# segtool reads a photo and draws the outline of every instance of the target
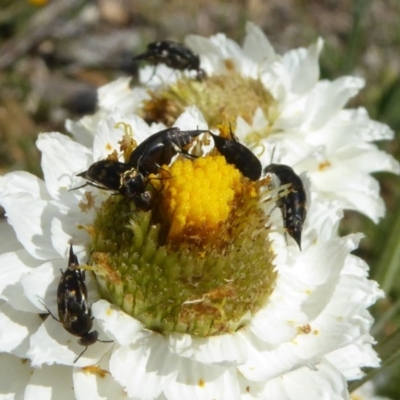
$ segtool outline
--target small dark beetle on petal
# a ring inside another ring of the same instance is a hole
[[[90,181],[85,184],[74,189],[78,189],[88,185],[91,186],[106,190],[119,191],[121,183],[121,176],[132,168],[129,165],[118,161],[110,160],[102,160],[94,163],[85,171],[76,175]]]
[[[284,226],[288,233],[296,241],[301,251],[301,239],[302,231],[306,215],[306,195],[303,183],[299,176],[295,173],[291,167],[281,164],[271,164],[264,168],[264,173],[268,173],[276,175],[279,180],[281,185],[290,184],[289,193],[282,197],[277,202],[277,206],[280,207],[282,213]]]
[[[109,343],[113,341],[103,341],[98,339],[98,332],[95,330],[91,331],[93,324],[93,318],[87,298],[87,289],[85,283],[85,271],[79,268],[78,260],[71,244],[70,248],[68,266],[65,271],[61,271],[62,275],[58,285],[57,295],[58,319],[51,313],[49,309],[45,306],[50,315],[56,320],[60,322],[67,331],[73,335],[81,338],[77,341],[81,345],[86,347],[75,359],[74,364],[82,356],[89,346],[97,342]]]
[[[134,168],[131,165],[117,161],[111,160],[101,160],[92,164],[89,169],[76,175],[89,181],[85,183],[86,184],[73,189],[78,189],[88,185],[101,189],[114,191],[129,199],[133,199],[136,206],[140,209],[149,209],[151,202],[148,193],[144,195],[145,189],[149,183],[149,179]]]
[[[200,68],[200,61],[199,56],[193,53],[189,48],[182,44],[174,41],[164,40],[166,41],[159,41],[151,43],[147,46],[147,51],[134,57],[133,61],[145,60],[155,65],[162,63],[166,64],[170,68],[183,71],[184,70],[195,70],[197,73],[197,79],[202,80],[206,75],[204,70]]]

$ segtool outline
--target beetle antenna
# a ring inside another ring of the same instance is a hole
[[[271,165],[274,157],[274,156],[276,148],[276,146],[275,144],[272,150],[270,162]]]
[[[40,302],[45,308],[51,317],[55,320],[59,322],[62,322],[57,318],[56,318],[50,310],[44,303],[40,298],[39,300]]]
[[[77,356],[73,362],[74,363],[76,363],[79,359],[86,351],[88,348],[88,346],[86,346],[82,352]]]

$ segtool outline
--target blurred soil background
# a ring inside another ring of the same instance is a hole
[[[65,133],[64,122],[66,118],[76,119],[95,110],[96,88],[120,76],[136,75],[137,71],[131,60],[132,56],[143,51],[149,42],[165,39],[181,41],[187,33],[208,36],[221,32],[241,43],[244,37],[245,21],[253,21],[262,28],[277,51],[281,53],[297,47],[308,47],[319,35],[326,40],[321,60],[321,78],[333,79],[346,74],[362,76],[366,81],[366,87],[359,96],[351,101],[350,107],[364,106],[373,118],[390,125],[397,135],[395,141],[378,143],[381,148],[400,159],[400,0],[308,0],[199,0],[195,1],[173,0],[0,0],[0,175],[15,170],[27,170],[41,177],[39,153],[34,144],[39,132],[57,131]],[[386,218],[377,226],[359,214],[348,212],[341,227],[343,234],[361,231],[367,234],[357,253],[371,265],[371,276],[379,282],[388,295],[371,310],[377,320],[373,333],[381,344],[389,336],[390,346],[377,347],[384,361],[385,368],[375,375],[379,391],[393,399],[400,399],[400,272],[400,192],[399,177],[388,174],[377,174],[388,210]]]

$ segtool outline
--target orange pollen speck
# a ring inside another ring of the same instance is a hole
[[[194,237],[212,237],[212,232],[216,232],[221,225],[226,222],[232,210],[234,201],[243,194],[243,178],[240,172],[231,165],[226,163],[225,158],[221,156],[201,157],[195,160],[182,159],[178,160],[168,169],[169,177],[163,181],[162,198],[161,202],[163,218],[169,221],[170,226],[168,234],[168,240],[175,240],[183,235]]]
[[[111,152],[113,149],[112,145],[109,143],[107,143],[105,147],[105,148],[107,152]]]
[[[83,371],[88,374],[94,374],[100,377],[101,378],[105,378],[106,374],[109,374],[109,371],[102,369],[99,367],[95,365],[90,365],[92,366],[87,366],[82,368]]]
[[[305,324],[305,325],[299,327],[298,330],[299,334],[307,334],[311,332],[311,326],[309,324]]]
[[[200,387],[204,388],[205,386],[205,381],[203,379],[199,379],[198,384]]]
[[[329,168],[330,166],[331,168],[331,163],[328,161],[324,161],[326,162],[320,163],[318,167],[319,171],[322,171]]]

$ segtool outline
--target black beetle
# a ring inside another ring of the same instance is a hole
[[[176,154],[180,153],[189,158],[196,158],[185,151],[184,147],[191,143],[194,139],[203,133],[210,132],[207,130],[189,130],[185,131],[181,130],[177,127],[172,127],[158,132],[152,135],[139,144],[137,148],[132,153],[128,162],[129,165],[136,169],[145,176],[149,175],[151,173],[158,173],[160,168],[163,164],[168,165]]]
[[[98,332],[95,330],[91,331],[93,324],[93,318],[87,298],[87,289],[85,283],[85,271],[79,268],[78,260],[73,251],[73,247],[71,243],[69,253],[69,259],[67,269],[61,272],[62,275],[58,285],[57,293],[58,319],[53,315],[49,309],[45,306],[47,310],[52,317],[63,325],[64,329],[73,335],[81,338],[77,342],[86,348],[75,358],[74,363],[82,356],[89,346],[97,342],[109,343],[113,341],[103,341],[98,339]]]
[[[302,231],[306,215],[306,205],[307,205],[305,189],[302,181],[292,168],[286,165],[280,164],[271,164],[264,168],[264,173],[268,173],[276,175],[279,180],[281,185],[290,184],[289,193],[280,198],[277,202],[277,206],[281,209],[284,225],[285,228],[289,234],[296,242],[301,250],[301,239]]]
[[[119,191],[121,184],[121,179],[122,175],[128,172],[131,168],[128,164],[113,160],[101,160],[94,163],[85,171],[76,175],[89,181],[85,183],[85,184],[74,189],[78,189],[88,185],[96,187],[100,189],[116,191],[117,192]]]
[[[214,140],[215,146],[219,152],[223,155],[228,163],[234,165],[243,175],[251,180],[255,181],[260,178],[262,171],[262,166],[260,160],[245,146],[238,142],[231,132],[232,139],[226,138],[210,133]]]
[[[75,189],[81,188],[87,185],[101,189],[114,191],[119,193],[125,197],[133,200],[138,209],[150,210],[152,197],[149,196],[149,192],[144,192],[149,183],[149,179],[134,168],[128,164],[113,160],[101,160],[92,164],[89,169],[76,175],[89,181]]]
[[[183,71],[184,70],[195,70],[197,73],[197,79],[201,80],[206,76],[205,71],[200,68],[200,59],[198,55],[192,52],[189,48],[182,44],[174,41],[165,40],[163,41],[159,41],[148,44],[147,49],[145,52],[133,57],[133,61],[145,60],[155,65],[162,63],[166,64],[170,68]]]

